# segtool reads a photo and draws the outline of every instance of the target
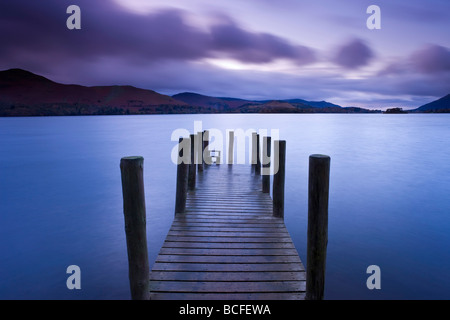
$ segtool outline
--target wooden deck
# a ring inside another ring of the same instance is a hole
[[[205,171],[197,173],[195,191],[190,191],[187,197],[186,214],[176,214],[174,221],[150,273],[150,299],[223,300],[305,299],[306,275],[305,270],[282,218],[273,217],[272,200],[269,194],[262,193],[261,176],[253,173],[250,166],[240,165],[205,165]]]

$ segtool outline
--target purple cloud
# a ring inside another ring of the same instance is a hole
[[[420,72],[426,74],[443,72],[450,71],[450,51],[448,48],[441,46],[432,44],[425,47],[415,52],[411,55],[410,60],[415,69]]]
[[[337,52],[333,59],[333,62],[347,69],[356,69],[361,67],[367,65],[374,56],[373,51],[365,43],[365,42],[359,39],[354,39],[340,47]]]
[[[388,65],[378,73],[379,76],[420,74],[434,76],[438,77],[443,74],[450,71],[450,51],[448,48],[434,44],[429,44],[420,49],[415,51],[403,59],[400,59]]]
[[[242,29],[234,24],[228,23],[211,27],[212,48],[233,58],[245,62],[260,63],[264,63],[272,61],[278,58],[284,58],[292,60],[298,64],[307,64],[315,61],[315,54],[312,50],[304,46],[296,46],[289,43],[285,40],[279,37],[266,33],[252,33]]]
[[[191,61],[220,56],[230,57],[242,62],[263,63],[282,58],[290,59],[299,64],[314,62],[314,52],[306,47],[292,44],[280,37],[266,33],[257,33],[244,30],[229,18],[226,24],[212,26],[206,30],[198,28],[187,23],[186,11],[169,9],[144,15],[140,15],[124,10],[111,1],[94,1],[81,0],[77,2],[82,12],[82,29],[75,31],[66,30],[65,19],[69,16],[64,12],[69,2],[48,0],[42,9],[40,4],[33,1],[18,0],[7,4],[0,2],[0,29],[9,31],[2,34],[2,46],[0,50],[0,60],[12,62],[12,66],[19,60],[24,61],[23,56],[30,53],[26,60],[29,67],[39,72],[44,64],[49,68],[56,64],[73,63],[73,61],[93,61],[107,57],[122,59],[148,65],[163,60]],[[40,14],[30,14],[35,12]]]

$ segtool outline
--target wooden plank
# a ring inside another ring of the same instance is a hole
[[[281,223],[268,223],[252,222],[224,221],[217,222],[217,221],[212,222],[208,221],[196,220],[197,221],[182,222],[176,221],[172,224],[172,228],[192,228],[196,227],[209,228],[246,228],[249,226],[256,228],[262,228],[266,229],[275,228],[285,228],[285,225]]]
[[[245,227],[236,225],[232,227],[228,226],[209,226],[203,227],[205,226],[172,226],[170,230],[176,232],[174,231],[205,232],[209,233],[216,232],[241,232],[246,233],[244,232],[255,233],[287,233],[286,229],[283,227],[273,228],[275,227],[251,227],[253,226]]]
[[[228,202],[228,204],[236,206],[240,204],[253,205],[257,206],[270,207],[272,203],[272,201],[266,197],[249,197],[243,198],[242,195],[238,197],[221,196],[216,198],[212,198],[211,196],[205,197],[198,197],[192,196],[186,201],[191,205],[220,205]],[[231,200],[234,202],[230,203],[226,200]]]
[[[274,222],[281,223],[283,222],[279,218],[275,218],[269,214],[253,215],[255,216],[245,215],[220,215],[220,216],[213,214],[196,214],[191,212],[185,214],[181,217],[176,217],[176,221],[184,221],[184,219],[190,219],[192,218],[205,220],[206,219],[213,219],[221,221],[226,220],[232,221],[233,220],[239,220],[237,219],[248,221],[253,221],[257,220],[260,222],[269,223]],[[245,223],[244,221],[241,222]]]
[[[289,237],[288,231],[280,232],[233,232],[229,231],[225,232],[217,231],[206,232],[196,231],[174,231],[170,230],[167,236],[184,237],[211,237],[209,238],[218,237],[239,237],[243,238],[254,237],[279,238],[284,238]]]
[[[242,211],[236,210],[229,210],[223,209],[219,210],[197,209],[193,210],[189,209],[186,209],[186,213],[201,215],[215,215],[220,217],[221,216],[231,216],[238,217],[244,215],[250,217],[256,217],[261,216],[261,211],[257,211],[241,210]],[[270,216],[270,213],[266,213],[267,216]]]
[[[281,292],[273,293],[209,293],[196,293],[192,292],[188,293],[164,292],[150,292],[150,300],[191,300],[195,301],[206,300],[272,300],[305,300],[305,293],[291,293],[293,292],[285,293]]]
[[[187,207],[185,212],[194,213],[221,213],[231,215],[235,214],[233,215],[249,214],[260,215],[265,213],[267,214],[271,214],[271,212],[253,208],[231,208],[221,207],[213,208],[203,207],[199,207],[193,208]]]
[[[212,249],[198,248],[170,248],[162,247],[159,253],[161,255],[196,255],[219,256],[262,256],[266,255],[275,256],[298,256],[296,249],[274,248],[275,249],[267,248],[243,249],[241,248],[216,248]]]
[[[269,225],[258,226],[258,227],[250,225],[246,226],[235,224],[224,224],[220,226],[214,225],[209,225],[204,226],[200,225],[188,226],[172,226],[169,230],[176,231],[185,231],[208,232],[215,232],[213,231],[222,232],[256,232],[260,233],[269,232],[276,232],[280,230],[284,233],[288,231],[282,226],[276,227]]]
[[[283,238],[253,237],[248,237],[244,238],[244,237],[239,238],[235,237],[236,238],[228,237],[206,237],[184,236],[180,236],[168,235],[166,238],[167,241],[172,241],[195,242],[213,242],[236,243],[251,243],[280,242],[284,242],[288,243],[292,242],[291,237],[287,236]]]
[[[293,255],[286,256],[282,255],[278,256],[263,255],[257,256],[253,256],[249,255],[245,256],[216,256],[194,255],[164,255],[160,254],[156,259],[156,262],[167,263],[175,262],[178,263],[218,263],[249,264],[254,264],[261,263],[259,264],[270,263],[300,263],[300,260],[298,256],[291,256]]]
[[[254,281],[303,281],[306,279],[306,275],[305,271],[289,272],[238,272],[240,271],[234,272],[186,272],[180,271],[166,272],[156,271],[151,274],[150,280],[157,281],[233,281],[237,282]]]
[[[238,293],[243,292],[247,293],[252,292],[300,292],[305,291],[306,285],[305,281],[275,281],[259,282],[249,281],[245,282],[241,281],[237,282],[203,282],[199,281],[195,282],[191,281],[150,281],[150,291],[156,292],[159,291],[184,292],[201,292],[208,293],[212,292],[221,293]]]
[[[254,204],[258,204],[271,205],[272,201],[269,197],[256,194],[252,196],[247,194],[247,197],[243,198],[241,193],[239,196],[222,195],[208,196],[196,194],[190,194],[190,196],[187,200],[188,203],[195,204],[200,202],[209,203],[214,203],[217,201],[221,203],[225,202],[228,200],[232,200],[237,203]]]
[[[245,216],[229,216],[231,217],[211,215],[210,216],[204,215],[186,214],[182,216],[178,216],[174,219],[173,224],[182,223],[198,222],[225,223],[240,223],[244,224],[257,223],[264,223],[281,224],[285,223],[279,219],[275,219],[271,217],[266,215],[262,216],[251,217]]]
[[[280,263],[250,264],[252,263],[237,264],[227,263],[229,264],[219,263],[176,263],[172,262],[168,263],[156,262],[153,267],[153,271],[190,271],[205,272],[209,271],[220,272],[232,272],[239,271],[241,272],[246,271],[256,272],[263,271],[261,272],[274,271],[278,272],[283,271],[305,271],[303,265],[298,263]]]
[[[291,249],[295,249],[295,248],[292,242],[270,242],[260,243],[238,242],[233,243],[227,242],[194,242],[172,241],[167,241],[167,239],[164,243],[162,248],[182,248],[215,249],[279,249],[284,248]]]

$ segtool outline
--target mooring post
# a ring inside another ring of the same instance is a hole
[[[228,164],[231,165],[233,164],[234,155],[233,150],[234,152],[234,131],[229,131],[229,140],[228,157]]]
[[[269,136],[267,137],[263,137],[263,143],[262,164],[263,168],[262,169],[262,192],[265,193],[270,193],[270,176],[271,154],[271,137]]]
[[[259,175],[260,175],[261,171],[260,151],[260,138],[259,134],[256,134],[256,162],[255,173]]]
[[[284,218],[284,202],[285,180],[285,170],[286,148],[286,140],[274,140],[274,166],[273,189],[273,216],[277,217]]]
[[[203,172],[204,167],[203,150],[203,132],[199,132],[197,133],[198,145],[198,155],[197,153],[198,164],[197,169],[198,167],[198,172]]]
[[[204,164],[209,165],[211,165],[211,159],[209,149],[209,132],[208,130],[204,130],[203,135],[203,158]]]
[[[325,278],[326,256],[328,237],[328,209],[329,189],[330,157],[326,155],[320,155],[314,154],[309,157],[309,171],[308,194],[308,218],[307,241],[307,262],[306,285],[306,300],[322,300],[324,295]]]
[[[149,267],[146,230],[146,218],[145,199],[143,175],[143,157],[123,157],[120,162],[123,197],[123,208],[125,223],[125,228],[129,269],[129,276],[131,296],[132,300],[148,300],[150,296],[149,285]]]
[[[196,181],[196,166],[195,161],[196,157],[195,146],[196,135],[191,133],[190,138],[190,146],[191,144],[190,153],[191,157],[190,158],[189,170],[188,185],[189,190],[193,190],[195,189]]]
[[[256,170],[256,166],[257,162],[256,157],[257,151],[257,147],[256,143],[257,139],[256,134],[257,134],[256,132],[252,132],[252,149],[251,164],[251,168],[252,172]]]
[[[179,153],[177,161],[177,172],[176,193],[175,210],[175,214],[185,212],[187,195],[188,185],[188,176],[190,156],[190,139],[186,138],[179,138]]]

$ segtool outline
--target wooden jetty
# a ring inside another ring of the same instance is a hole
[[[279,155],[279,169],[273,180],[273,200],[268,190],[271,179],[262,179],[259,156],[257,162],[251,165],[233,165],[205,164],[201,155],[202,169],[193,160],[190,164],[182,163],[178,164],[177,177],[177,190],[174,220],[150,273],[143,275],[142,269],[137,269],[136,265],[143,265],[147,268],[141,254],[134,261],[128,248],[130,269],[130,285],[133,299],[194,300],[282,300],[323,299],[325,263],[325,253],[313,251],[308,252],[308,259],[316,259],[314,272],[307,272],[292,241],[284,222],[284,177],[285,141],[275,141],[273,153]],[[308,226],[308,251],[312,245],[326,251],[326,232],[317,232],[311,231],[312,235],[320,234],[313,244],[309,235],[310,231],[318,226]],[[264,139],[263,151],[269,156],[270,139]],[[328,181],[326,187],[326,199],[319,196],[318,202],[326,201],[326,212],[328,207]],[[191,135],[184,146],[193,146],[192,140],[203,136]],[[141,235],[141,251],[147,251],[146,242]],[[136,242],[128,239],[134,236],[128,233],[126,241],[132,243],[132,252]],[[321,217],[319,229],[323,231],[325,220]],[[185,151],[181,150],[183,139],[180,139],[180,158]],[[194,160],[193,151],[185,157]],[[124,189],[124,214],[126,200]],[[125,214],[126,229],[127,231],[127,214]],[[325,247],[316,244],[325,242]],[[133,297],[133,288],[137,288],[136,292]],[[266,162],[262,167],[269,167]],[[139,275],[132,274],[136,270]],[[138,208],[146,205],[142,204]]]

